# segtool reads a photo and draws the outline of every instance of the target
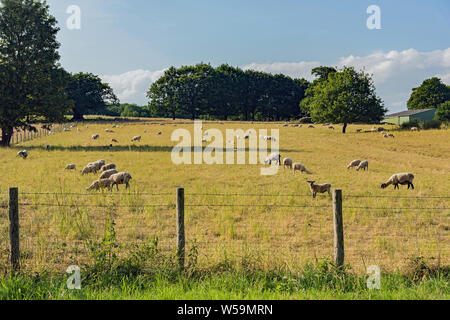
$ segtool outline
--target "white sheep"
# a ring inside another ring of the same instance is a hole
[[[118,185],[121,184],[125,184],[127,189],[128,187],[129,189],[129,182],[132,178],[130,174],[126,172],[122,172],[114,174],[109,178],[112,182],[112,188],[115,184],[117,188],[117,190],[119,190]]]
[[[97,166],[88,165],[86,166],[82,169],[82,170],[81,174],[84,175],[91,173],[95,173],[99,170],[95,167]]]
[[[92,134],[92,139],[95,140],[96,140],[101,136],[98,134],[94,134],[93,136]]]
[[[392,184],[394,185],[394,189],[399,189],[399,184],[402,185],[408,185],[408,189],[412,188],[413,190],[414,188],[413,181],[415,176],[411,173],[399,173],[391,176],[388,181],[382,184],[381,187],[383,189]]]
[[[28,156],[29,155],[27,150],[21,150],[23,151],[19,151],[17,154],[17,156],[19,156],[23,158],[24,159],[26,159]]]
[[[411,127],[411,129],[409,130],[414,131],[419,131],[418,127]]]
[[[134,136],[131,141],[133,142],[136,141],[140,141],[142,137],[140,136]]]
[[[74,164],[68,164],[67,166],[66,164],[65,170],[74,170],[76,169],[76,165]]]
[[[267,157],[264,162],[266,164],[272,164],[272,162],[277,162],[280,166],[281,164],[281,155],[278,153],[273,153]]]
[[[299,163],[294,163],[293,166],[293,175],[294,173],[294,176],[296,171],[300,171],[300,173],[304,172],[309,173],[309,172],[303,164]]]
[[[361,162],[361,160],[357,159],[355,160],[354,160],[351,162],[350,163],[347,167],[347,169],[353,168],[354,167],[358,167]]]
[[[93,190],[97,190],[102,189],[107,187],[110,192],[112,189],[112,185],[113,181],[109,179],[100,179],[102,180],[97,180],[92,183],[86,190],[89,191]]]
[[[310,185],[310,189],[313,195],[313,198],[315,198],[317,193],[323,193],[328,192],[329,195],[331,195],[331,184],[317,184],[313,183],[316,181],[308,181],[306,182]]]
[[[99,178],[99,180],[111,178],[110,177],[114,174],[120,173],[115,169],[108,169],[110,170],[103,171]]]
[[[111,164],[106,164],[101,167],[100,170],[102,172],[113,169],[116,169],[116,165],[113,163],[109,163]]]
[[[105,161],[106,160],[98,160],[94,162],[88,164],[87,166],[92,166],[96,168],[96,171],[99,171],[100,170],[102,166],[106,164]]]
[[[368,170],[368,161],[366,160],[367,161],[362,161],[358,166],[356,170],[359,171],[361,169],[365,170],[363,171]]]
[[[291,169],[292,169],[293,162],[292,159],[288,158],[284,158],[283,161],[283,168],[285,169],[287,167]]]

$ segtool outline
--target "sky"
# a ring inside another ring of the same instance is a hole
[[[51,12],[57,19],[61,29],[58,35],[62,66],[71,73],[89,72],[99,75],[104,81],[109,83],[123,103],[147,104],[146,92],[154,81],[163,74],[165,69],[204,62],[216,66],[225,63],[247,69],[286,74],[292,77],[313,80],[310,69],[322,65],[339,67],[352,66],[372,74],[378,94],[391,112],[404,110],[412,89],[420,85],[426,78],[437,76],[450,86],[450,0],[272,0],[107,0],[47,0]],[[376,5],[380,10],[380,29],[368,29],[367,20],[372,21],[373,12],[366,12],[371,5]],[[74,5],[80,9],[80,28],[73,28],[74,11],[68,12],[68,8]]]

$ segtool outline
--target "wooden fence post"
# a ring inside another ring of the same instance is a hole
[[[177,254],[180,267],[183,271],[185,263],[185,241],[184,206],[184,188],[177,188],[177,202],[176,206],[177,214]]]
[[[333,205],[334,227],[334,258],[336,266],[342,266],[344,263],[344,234],[343,227],[342,204],[342,190],[338,189],[333,189]]]
[[[19,235],[19,216],[18,193],[18,188],[9,188],[9,208],[10,230],[10,260],[14,271],[20,270],[20,258]]]

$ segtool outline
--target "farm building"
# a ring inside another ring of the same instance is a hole
[[[418,119],[418,120],[423,122],[433,120],[435,116],[436,111],[435,107],[431,109],[411,110],[405,111],[388,115],[385,118],[382,122],[385,123],[400,125],[403,123],[408,122],[414,119]]]

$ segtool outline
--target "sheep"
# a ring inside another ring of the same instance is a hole
[[[107,187],[110,192],[112,189],[112,185],[113,181],[109,179],[100,179],[102,180],[97,180],[92,183],[86,190],[89,191],[93,190],[97,190],[102,189]]]
[[[105,132],[110,133],[114,133],[114,131],[110,129],[105,129]]]
[[[104,167],[105,163],[106,165],[105,160],[98,160],[94,162],[88,164],[87,166],[92,166],[96,168],[96,171],[99,171],[103,165]]]
[[[374,127],[369,131],[374,132],[378,132],[378,129],[375,127]]]
[[[284,127],[288,127],[289,126],[286,122],[283,126]]]
[[[112,186],[113,188],[115,184],[117,188],[117,190],[119,190],[118,185],[121,184],[125,184],[127,189],[128,187],[129,189],[129,182],[132,178],[130,174],[126,172],[122,172],[114,174],[109,178],[112,182]]]
[[[99,170],[95,167],[97,166],[90,165],[88,165],[84,167],[81,173],[83,175],[85,175],[91,173],[95,173]]]
[[[158,132],[157,135],[162,135],[162,132]]]
[[[389,132],[388,137],[390,137],[394,138],[395,137],[394,134],[390,133]]]
[[[414,131],[419,131],[418,127],[411,127],[411,129],[409,130]]]
[[[362,129],[357,129],[356,132],[358,133],[362,132]]]
[[[114,174],[120,173],[115,169],[111,169],[103,171],[99,178],[99,180],[111,178],[110,177]]]
[[[412,188],[413,190],[414,188],[413,181],[415,176],[411,173],[399,173],[391,176],[388,181],[382,184],[381,187],[383,189],[392,184],[394,185],[394,189],[399,189],[399,184],[404,185],[408,184],[408,189]]]
[[[361,162],[361,160],[357,159],[358,160],[354,160],[351,162],[350,163],[347,167],[347,169],[353,168],[354,167],[358,167]]]
[[[23,158],[24,159],[26,159],[28,156],[29,155],[27,150],[21,150],[23,151],[19,151],[17,154],[17,156],[19,156]]]
[[[114,143],[118,143],[118,140],[117,140],[113,138],[112,140],[111,138],[111,142]]]
[[[100,170],[102,172],[113,169],[116,169],[116,165],[113,163],[109,163],[111,164],[106,164],[101,167]]]
[[[334,126],[328,126],[328,129],[334,130],[335,129]]]
[[[94,134],[93,136],[92,134],[92,139],[95,140],[96,140],[101,136],[98,134]]]
[[[133,142],[136,141],[140,141],[142,137],[140,136],[137,136],[133,137],[131,141]]]
[[[308,125],[308,128],[316,128],[312,125]]]
[[[314,184],[315,181],[309,181],[308,179],[307,183],[310,185],[310,189],[314,198],[315,198],[317,193],[323,193],[328,192],[329,195],[331,195],[331,184]]]
[[[278,153],[273,153],[267,157],[264,162],[266,164],[272,164],[272,162],[277,162],[280,166],[281,164],[281,155]]]
[[[76,165],[74,164],[68,164],[67,166],[66,164],[65,170],[74,170],[76,169]]]
[[[309,173],[309,172],[303,164],[299,163],[294,163],[292,167],[294,176],[296,171],[300,171],[300,173],[304,172]]]
[[[291,169],[292,169],[292,165],[293,163],[292,159],[288,158],[284,158],[283,161],[283,168],[286,169],[284,168],[289,167]]]
[[[366,168],[368,171],[368,161],[362,161],[358,166],[356,170],[359,171],[361,169],[363,169],[365,172]]]

